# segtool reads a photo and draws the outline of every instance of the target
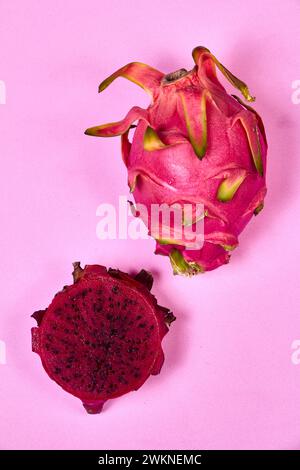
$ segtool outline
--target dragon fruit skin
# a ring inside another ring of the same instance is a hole
[[[216,73],[217,67],[234,87],[240,90],[246,101],[254,101],[245,83],[233,75],[204,46],[193,49],[194,67],[189,73],[184,68],[166,75],[144,64],[131,62],[100,83],[99,92],[103,91],[113,80],[120,76],[133,81],[148,92],[152,100],[147,110],[133,107],[122,121],[86,129],[87,135],[106,137],[121,135],[123,160],[128,170],[128,182],[136,203],[146,205],[149,214],[146,223],[151,228],[151,204],[202,203],[205,209],[204,228],[204,243],[201,249],[187,249],[184,240],[157,241],[156,253],[169,256],[175,273],[190,275],[214,269],[228,262],[232,250],[238,246],[238,236],[253,216],[262,209],[266,191],[266,163],[267,143],[264,127],[261,119],[254,109],[234,95],[230,96],[218,80]],[[138,122],[131,145],[128,139],[129,130],[135,121]]]
[[[44,368],[48,375],[65,390],[81,400],[86,411],[90,414],[100,413],[106,400],[118,397],[133,390],[140,388],[150,375],[159,374],[165,358],[160,342],[168,331],[168,325],[176,319],[169,310],[158,305],[156,299],[150,292],[153,281],[151,274],[143,270],[134,278],[123,272],[96,265],[89,265],[82,269],[79,263],[74,263],[74,284],[66,287],[56,295],[47,309],[36,312],[32,315],[38,323],[38,327],[32,328],[32,348],[40,357]]]

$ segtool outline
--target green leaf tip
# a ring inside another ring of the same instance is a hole
[[[149,151],[153,151],[162,149],[166,147],[167,147],[161,140],[155,130],[149,126],[148,126],[145,132],[144,137],[143,143],[144,147],[144,150]]]
[[[264,206],[264,202],[261,203],[256,207],[254,211],[254,215],[256,216],[263,210]]]
[[[231,201],[239,188],[245,179],[247,175],[246,172],[243,172],[236,177],[230,177],[223,180],[219,186],[217,193],[217,199],[221,202],[227,202]]]
[[[246,100],[251,102],[255,101],[255,97],[251,96],[249,89],[245,82],[244,82],[231,73],[210,51],[210,50],[202,46],[199,46],[193,49],[192,54],[195,64],[201,69],[202,62],[205,58],[209,57],[218,68],[225,77],[234,87],[240,91]]]

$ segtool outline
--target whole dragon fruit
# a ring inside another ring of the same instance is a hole
[[[165,203],[169,205],[188,203],[192,204],[201,203],[204,207],[204,242],[201,249],[188,249],[184,238],[157,239],[156,253],[169,256],[175,273],[190,275],[214,269],[228,262],[232,250],[238,246],[238,236],[252,217],[262,209],[266,190],[265,180],[267,144],[263,123],[256,111],[237,97],[228,95],[216,76],[216,67],[220,70],[229,82],[240,91],[247,101],[254,101],[246,85],[223,66],[209,50],[203,47],[196,47],[192,54],[196,65],[189,71],[182,69],[166,75],[147,65],[136,62],[124,66],[101,83],[99,89],[101,93],[116,77],[124,77],[145,89],[153,100],[147,110],[134,106],[123,120],[87,129],[85,134],[104,137],[121,135],[123,160],[128,170],[129,186],[136,202],[148,208],[147,226],[151,226],[151,205]],[[138,121],[132,143],[128,139],[129,128]],[[193,226],[197,221],[192,218],[189,223]]]
[[[130,391],[139,389],[151,374],[159,374],[164,361],[164,356],[161,346],[161,340],[168,331],[168,326],[175,318],[169,310],[158,305],[155,298],[150,292],[153,281],[151,274],[143,270],[134,278],[118,270],[111,269],[107,270],[104,266],[90,265],[82,269],[79,263],[74,263],[74,284],[66,287],[55,296],[52,302],[46,310],[38,311],[32,314],[39,326],[32,328],[32,350],[39,354],[44,368],[49,376],[66,391],[81,399],[87,412],[91,414],[99,413],[107,400],[118,397]]]

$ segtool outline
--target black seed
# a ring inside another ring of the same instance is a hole
[[[119,287],[117,286],[113,286],[112,291],[114,294],[118,293],[119,289]]]
[[[109,350],[111,346],[112,343],[110,342],[105,342],[103,343],[103,347],[105,350]]]
[[[55,367],[54,372],[56,374],[60,374],[61,372],[61,368],[57,367]]]
[[[99,377],[101,381],[105,382],[107,379],[108,374],[104,372],[100,371],[99,373]]]
[[[128,384],[128,382],[121,374],[118,378],[118,382],[124,384]]]
[[[138,326],[141,328],[145,328],[146,327],[146,323],[140,323]]]
[[[88,390],[90,391],[94,391],[96,387],[96,384],[93,380],[93,382],[88,384],[87,387]]]
[[[108,387],[109,390],[113,392],[113,391],[117,390],[117,385],[114,383],[110,383]]]

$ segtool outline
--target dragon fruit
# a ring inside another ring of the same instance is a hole
[[[262,120],[255,110],[235,95],[229,95],[219,81],[216,74],[217,68],[231,84],[240,91],[247,101],[254,101],[246,84],[225,68],[209,50],[203,47],[196,47],[192,53],[195,65],[192,70],[181,69],[166,75],[146,64],[135,62],[124,66],[101,83],[99,89],[100,93],[118,77],[123,77],[142,87],[151,96],[151,103],[147,110],[134,106],[123,120],[87,129],[85,134],[106,137],[121,135],[123,160],[128,170],[128,183],[136,203],[147,207],[148,214],[146,222],[151,235],[151,205],[165,203],[171,206],[176,203],[202,204],[204,208],[204,239],[201,248],[193,249],[187,246],[184,238],[156,239],[156,253],[169,256],[175,274],[191,275],[214,269],[228,262],[232,250],[238,246],[238,236],[252,217],[262,210],[266,193],[266,164],[267,142]],[[134,122],[138,122],[131,142],[128,133]],[[194,225],[196,221],[193,214],[190,225]]]
[[[139,389],[151,374],[159,374],[164,361],[164,356],[161,344],[162,339],[168,331],[168,326],[175,318],[169,310],[158,305],[155,298],[150,292],[153,281],[151,274],[144,270],[137,274],[134,278],[120,271],[96,265],[89,265],[82,269],[79,262],[75,262],[73,274],[74,284],[66,287],[56,295],[47,309],[32,314],[39,326],[32,328],[32,350],[39,354],[44,368],[48,375],[65,390],[81,400],[87,412],[91,414],[99,413],[107,400],[118,397],[130,391]]]

